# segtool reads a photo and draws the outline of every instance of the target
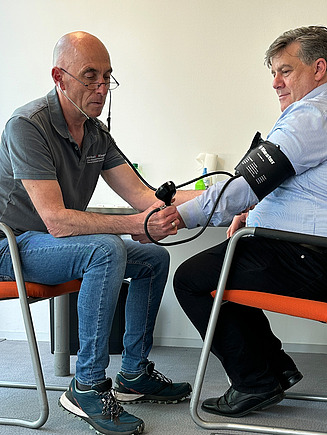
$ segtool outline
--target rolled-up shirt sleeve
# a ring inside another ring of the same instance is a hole
[[[210,222],[209,226],[225,226],[229,225],[235,215],[258,203],[258,198],[243,177],[238,177],[230,182],[229,186],[227,186],[220,199]],[[204,226],[214,206],[214,204],[219,195],[222,188],[227,181],[222,181],[216,183],[197,197],[178,206],[177,209],[181,216],[187,228],[191,229],[200,226]]]

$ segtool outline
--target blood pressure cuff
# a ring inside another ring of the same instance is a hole
[[[280,149],[280,147],[268,141],[264,141],[261,137],[261,133],[257,132],[253,140],[250,148],[246,154],[235,168],[236,174],[241,174],[248,183],[260,201],[288,178],[293,175],[295,175],[295,171],[291,163],[284,153]]]

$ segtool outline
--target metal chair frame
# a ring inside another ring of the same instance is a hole
[[[15,279],[17,286],[21,309],[31,357],[35,380],[35,385],[12,382],[0,382],[0,387],[9,388],[13,388],[36,389],[40,409],[38,418],[34,420],[27,420],[16,418],[0,418],[0,425],[11,425],[32,428],[40,428],[47,421],[49,414],[49,407],[47,397],[46,390],[59,391],[65,391],[68,387],[54,386],[46,386],[44,380],[43,372],[30,309],[29,304],[45,298],[38,298],[34,299],[28,297],[22,271],[19,253],[15,237],[10,227],[5,224],[0,222],[0,229],[8,239],[9,249],[13,265]],[[69,375],[70,371],[69,332],[69,328],[61,326],[64,325],[69,325],[69,294],[64,294],[55,298],[55,309],[59,313],[55,317],[55,374],[58,376],[64,376]],[[60,334],[60,339],[57,338]]]
[[[199,401],[211,347],[221,305],[223,302],[223,297],[236,246],[239,240],[245,236],[256,236],[282,240],[311,245],[327,248],[327,238],[271,229],[246,227],[236,231],[230,239],[226,252],[218,283],[217,289],[209,322],[200,357],[190,404],[190,410],[191,416],[195,423],[202,428],[213,430],[225,430],[271,434],[290,435],[318,435],[327,434],[327,432],[321,432],[290,429],[275,427],[244,424],[228,423],[222,416],[220,422],[207,420],[201,418],[198,412]],[[327,396],[318,396],[306,394],[287,394],[286,397],[292,399],[327,402]]]

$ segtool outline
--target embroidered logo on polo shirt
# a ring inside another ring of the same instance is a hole
[[[89,164],[103,162],[106,154],[98,154],[96,155],[87,156],[86,158],[86,163]]]

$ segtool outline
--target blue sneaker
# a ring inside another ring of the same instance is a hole
[[[85,391],[78,390],[76,386],[76,381],[74,377],[67,391],[63,393],[59,400],[59,405],[72,414],[89,423],[91,429],[95,429],[96,433],[108,435],[137,435],[143,432],[144,428],[144,422],[140,419],[126,412],[117,402],[114,396],[111,379],[108,379],[96,385],[92,386],[92,389]]]
[[[139,375],[135,378],[131,379],[127,379],[121,371],[117,374],[114,387],[117,400],[122,403],[137,403],[141,402],[162,403],[177,403],[183,400],[189,396],[192,390],[190,383],[174,383],[163,375],[154,369],[154,362],[149,362],[145,369],[145,373]]]

